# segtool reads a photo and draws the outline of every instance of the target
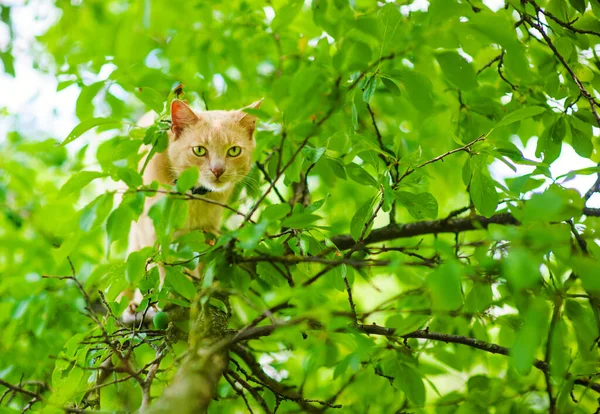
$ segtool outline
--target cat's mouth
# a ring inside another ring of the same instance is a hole
[[[198,186],[206,189],[211,192],[223,192],[230,188],[231,182],[220,179],[215,179],[211,180],[203,180],[197,184]]]

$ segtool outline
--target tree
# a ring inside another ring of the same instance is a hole
[[[600,385],[597,375],[600,330],[597,227],[600,210],[586,204],[600,186],[600,168],[573,165],[570,173],[557,176],[552,164],[570,147],[582,158],[598,163],[600,67],[596,54],[600,38],[600,4],[595,0],[508,0],[497,10],[478,0],[442,0],[377,2],[354,0],[188,2],[91,0],[79,2],[56,1],[61,16],[37,42],[43,52],[36,56],[37,69],[56,76],[58,89],[79,90],[75,111],[80,122],[67,137],[32,137],[14,129],[2,143],[0,242],[0,404],[2,411],[83,412],[89,411],[200,412],[434,412],[439,413],[522,412],[589,413],[597,409]],[[229,204],[220,236],[196,232],[176,239],[189,199],[202,198],[180,187],[142,186],[139,159],[166,150],[170,100],[181,95],[199,109],[235,109],[262,97],[254,167]],[[152,214],[159,237],[156,246],[126,255],[129,226],[139,217],[145,198],[161,191],[169,193]],[[142,311],[157,302],[169,316],[154,326],[123,326],[118,317],[129,303],[116,298],[125,288],[138,286],[145,294]],[[571,179],[598,174],[598,179],[585,195],[569,187]],[[0,56],[6,73],[14,73],[11,41]],[[150,128],[137,127],[137,120],[149,109],[160,116]],[[205,264],[203,279],[191,281],[184,274],[201,262]],[[2,6],[2,21],[12,28],[16,6]],[[155,263],[167,268],[166,285],[160,291]],[[534,160],[518,148],[537,141]],[[152,144],[151,154],[138,153],[142,144]],[[515,172],[500,180],[501,167]]]

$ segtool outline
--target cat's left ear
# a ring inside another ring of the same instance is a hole
[[[238,122],[249,132],[251,137],[255,129],[257,117],[254,115],[244,112],[244,109],[259,109],[264,99],[264,98],[259,99],[261,100],[256,101],[249,105],[241,109],[240,111],[242,115]]]

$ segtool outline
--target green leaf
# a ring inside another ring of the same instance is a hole
[[[556,177],[556,180],[564,179],[566,180],[570,180],[577,176],[578,175],[587,175],[596,174],[600,172],[600,167],[588,167],[586,168],[578,169],[567,172],[569,173],[562,174]]]
[[[272,27],[274,32],[277,32],[285,28],[299,15],[303,5],[303,2],[298,0],[290,0],[285,5],[278,9],[272,22]]]
[[[274,204],[267,207],[265,209],[261,215],[261,219],[272,221],[276,221],[280,220],[286,216],[290,212],[291,208],[289,204],[285,203],[278,204]]]
[[[505,179],[506,182],[510,191],[517,194],[521,194],[538,188],[546,182],[542,179],[535,179],[531,177],[531,174],[527,174],[525,175],[513,178],[509,178]]]
[[[179,193],[185,193],[197,184],[199,176],[199,172],[198,168],[194,166],[187,169],[181,173],[177,179],[176,188]]]
[[[394,334],[399,336],[404,335],[419,329],[423,328],[431,318],[431,316],[427,315],[410,314],[404,317],[400,314],[396,314],[389,317],[386,321],[385,327],[396,329],[395,330]]]
[[[502,263],[502,274],[510,284],[512,288],[518,291],[524,289],[532,288],[542,283],[542,279],[539,271],[540,261],[535,258],[529,251],[521,248],[514,248]]]
[[[379,74],[380,78],[383,84],[386,88],[389,91],[393,94],[399,96],[401,96],[400,83],[399,81],[391,77],[386,76]]]
[[[358,241],[361,234],[365,228],[366,222],[370,219],[372,215],[372,211],[373,203],[375,199],[372,198],[359,208],[356,212],[352,218],[350,228],[350,233],[352,237],[355,241]],[[365,230],[364,238],[368,235],[369,231],[372,226],[373,222],[371,222],[368,229]]]
[[[114,192],[108,192],[101,195],[95,199],[82,210],[79,222],[79,226],[82,231],[86,232],[101,224],[103,224],[113,207],[114,196]]]
[[[91,84],[88,86],[82,86],[82,90],[76,103],[76,113],[77,117],[81,120],[87,119],[93,116],[94,106],[92,102],[95,97],[104,86],[105,82],[102,81]]]
[[[138,283],[145,271],[147,256],[145,251],[135,251],[130,253],[127,259],[127,263],[126,274],[128,282],[134,285]]]
[[[301,213],[297,214],[294,214],[282,221],[282,227],[288,227],[292,228],[301,229],[308,227],[321,218],[321,216],[315,214],[307,213]]]
[[[600,294],[600,279],[598,276],[598,266],[599,264],[597,259],[593,259],[589,257],[572,257],[572,267],[574,272],[579,276],[586,291],[594,295]]]
[[[458,309],[463,304],[463,299],[460,279],[461,273],[460,266],[454,263],[451,263],[442,265],[436,270],[429,274],[427,278],[427,285],[430,291],[433,310],[444,311],[449,311]]]
[[[534,193],[522,208],[522,222],[560,221],[567,220],[579,211],[582,207],[580,195],[575,191],[565,189],[557,185],[551,185],[542,193]]]
[[[275,264],[265,262],[261,262],[257,264],[256,271],[261,280],[265,282],[267,285],[277,287],[282,285],[284,280],[280,272],[275,268]]]
[[[358,111],[355,103],[353,101],[352,104],[352,125],[354,130],[356,131],[359,129],[358,116]]]
[[[52,255],[56,263],[59,264],[63,262],[78,246],[81,239],[81,233],[77,233],[69,236],[65,241],[63,241],[58,249],[52,249]]]
[[[472,175],[470,186],[470,191],[473,202],[477,210],[485,217],[489,217],[493,215],[499,202],[499,195],[495,188],[495,182],[481,171],[476,169]]]
[[[196,289],[194,285],[187,276],[182,273],[181,268],[170,267],[166,267],[166,271],[165,282],[168,286],[172,287],[174,291],[178,293],[185,298],[191,301],[193,300],[196,294]]]
[[[122,121],[116,119],[108,118],[91,118],[83,121],[79,124],[71,131],[67,137],[61,144],[63,146],[73,141],[79,137],[86,132],[93,128],[101,125],[108,126],[115,128],[121,125]]]
[[[374,94],[376,89],[377,79],[374,75],[368,79],[368,80],[363,90],[363,101],[368,104],[371,98]]]
[[[327,166],[333,173],[336,177],[342,180],[346,180],[347,178],[346,170],[343,162],[338,159],[329,157],[327,155],[324,157],[324,161]]]
[[[471,64],[464,58],[456,52],[448,51],[446,52],[436,53],[435,56],[440,66],[446,77],[460,89],[467,91],[475,88],[477,85],[476,73]]]
[[[581,130],[581,129],[574,127],[572,120],[570,126],[571,126],[572,146],[576,153],[582,157],[587,158],[591,157],[593,151],[592,136],[591,131],[589,131],[589,135]]]
[[[483,312],[488,309],[493,302],[493,298],[492,289],[490,285],[486,283],[476,283],[470,291],[465,300],[465,311],[470,312],[476,312],[478,313]]]
[[[256,248],[264,235],[266,231],[269,221],[265,220],[261,220],[256,224],[248,223],[239,231],[238,236],[239,240],[240,240],[238,244],[241,248],[250,250]]]
[[[564,116],[559,116],[551,125],[550,127],[545,129],[538,141],[538,144],[536,148],[536,156],[541,156],[542,152],[544,155],[544,162],[550,164],[558,158],[561,152],[562,142],[566,135],[567,129],[567,124]]]
[[[159,114],[163,111],[164,107],[165,100],[161,94],[155,90],[149,87],[140,87],[135,89],[135,95],[143,102],[154,111]]]
[[[514,344],[510,349],[511,362],[519,374],[524,375],[530,372],[538,349],[542,342],[543,338],[547,337],[546,331],[547,331],[549,311],[548,306],[541,297],[532,301],[525,313],[523,324],[519,330]]]
[[[146,293],[152,290],[157,290],[160,282],[159,267],[154,266],[143,276],[139,282],[138,287],[142,293]]]
[[[378,182],[364,169],[360,166],[354,163],[350,163],[345,166],[348,176],[354,181],[358,183],[363,185],[368,186],[378,187]]]
[[[126,238],[128,236],[131,223],[134,218],[134,215],[131,209],[127,206],[121,205],[110,214],[107,220],[106,226],[109,245],[116,241]]]
[[[398,362],[393,373],[394,379],[394,383],[405,393],[408,398],[415,406],[419,407],[424,406],[426,394],[423,380],[420,374],[412,367],[410,365]]]
[[[583,14],[584,12],[585,14],[586,5],[586,1],[584,0],[569,0],[569,2],[572,6],[574,8],[579,12]]]
[[[89,205],[85,207],[82,211],[79,224],[81,230],[85,232],[89,231],[92,227],[95,220],[95,212],[96,200]]]
[[[508,114],[498,122],[495,126],[495,128],[509,125],[527,118],[533,117],[542,113],[546,111],[546,108],[539,106],[529,106],[527,107],[521,108]]]
[[[231,269],[231,280],[230,282],[233,288],[237,289],[239,292],[244,293],[248,292],[252,281],[248,273],[235,264]]]
[[[433,195],[427,192],[421,193],[413,193],[402,191],[395,191],[395,197],[398,202],[399,203],[406,208],[411,216],[417,219],[433,219],[437,218],[438,212],[438,205],[437,201]]]
[[[312,163],[316,163],[326,151],[325,147],[316,148],[312,147],[304,147],[302,150],[302,154],[304,155],[304,159],[309,162]]]
[[[85,171],[81,171],[70,177],[68,181],[61,187],[60,192],[60,197],[64,197],[74,192],[78,192],[94,180],[94,179],[106,177],[108,174],[103,172]]]
[[[578,345],[579,352],[583,354],[585,359],[597,358],[597,351],[591,347],[595,344],[598,336],[598,329],[595,320],[594,312],[588,307],[574,300],[567,300],[565,303],[565,308],[566,314],[570,321],[572,322]]]
[[[136,188],[142,185],[142,178],[140,174],[136,171],[131,168],[125,167],[121,167],[123,168],[119,168],[117,173],[119,178],[124,182],[131,188]]]
[[[11,54],[9,50],[4,52],[0,52],[0,60],[2,61],[4,72],[12,76],[13,77],[15,77],[14,61],[14,57],[12,53]]]
[[[420,111],[426,113],[430,113],[434,105],[433,92],[433,86],[430,79],[423,74],[413,71],[401,71],[401,80],[408,93],[408,101]]]

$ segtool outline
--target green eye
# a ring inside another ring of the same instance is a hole
[[[205,147],[201,146],[196,146],[192,148],[194,155],[201,157],[207,155],[207,150]]]
[[[227,153],[229,157],[234,157],[239,156],[242,150],[241,147],[237,146],[234,146],[230,148]]]

